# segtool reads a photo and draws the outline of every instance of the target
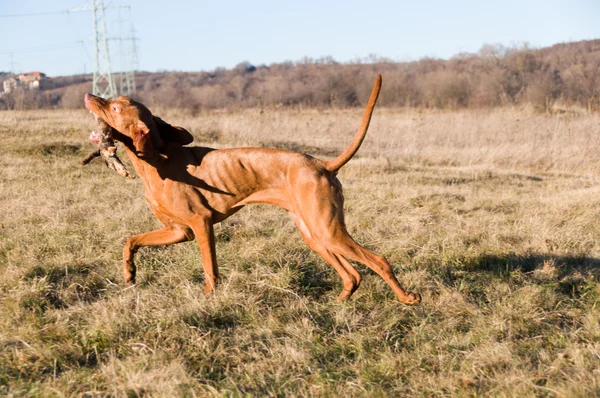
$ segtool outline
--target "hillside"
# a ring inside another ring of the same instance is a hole
[[[459,54],[448,60],[426,58],[413,62],[394,62],[388,59],[374,57],[350,63],[338,63],[330,57],[256,66],[244,61],[234,68],[199,72],[141,72],[136,75],[137,97],[150,106],[176,107],[197,111],[203,109],[300,105],[312,107],[350,107],[363,104],[367,99],[374,76],[378,73],[384,74],[385,84],[380,101],[383,106],[408,106],[445,109],[470,108],[485,108],[528,103],[540,110],[547,110],[559,103],[563,106],[574,105],[593,111],[597,111],[600,88],[600,40],[588,40],[535,49],[525,46],[506,47],[499,45],[485,45],[477,54]],[[0,109],[71,108],[81,107],[83,94],[91,90],[92,75],[50,78],[43,91],[19,91],[0,97]],[[0,81],[10,76],[5,73],[0,73]]]

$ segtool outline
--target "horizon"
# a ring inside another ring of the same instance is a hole
[[[401,63],[408,63],[417,62],[428,59],[434,60],[447,61],[457,57],[465,55],[472,56],[480,56],[481,49],[475,52],[461,52],[446,58],[432,57],[426,55],[418,59],[410,60],[394,60],[384,57],[378,57],[369,60],[369,56],[346,61],[339,61],[330,56],[323,56],[318,58],[304,57],[297,60],[288,60],[266,64],[254,64],[246,60],[242,60],[237,64],[230,67],[226,67],[218,66],[212,69],[186,70],[170,69],[148,70],[140,69],[134,71],[137,73],[145,73],[149,74],[158,73],[209,73],[222,69],[230,71],[234,69],[237,65],[249,62],[249,64],[257,68],[265,67],[269,68],[273,65],[279,65],[291,62],[296,66],[304,63],[325,64],[330,62],[332,64],[343,65],[364,64],[362,65],[375,64],[380,62]],[[556,43],[541,47],[534,47],[526,43],[515,43],[510,46],[504,46],[500,44],[495,45],[507,50],[517,50],[525,48],[535,51],[553,47],[557,45],[563,45],[574,44],[589,41],[595,41],[600,40],[600,38]],[[30,70],[15,73],[14,76],[21,74],[28,74],[40,72],[50,78],[59,78],[64,77],[93,75],[93,71],[89,71],[85,73],[77,73],[70,75],[49,75],[42,70]],[[112,70],[113,74],[125,73],[127,71]],[[10,74],[12,72],[0,69],[0,73]]]
[[[173,0],[167,9],[148,6],[139,0],[133,0],[109,6],[129,5],[130,9],[106,9],[107,35],[115,40],[109,42],[112,72],[134,69],[141,72],[191,72],[210,71],[221,68],[230,69],[245,61],[257,66],[330,57],[342,65],[375,56],[397,62],[413,62],[424,58],[449,59],[463,53],[476,54],[485,45],[499,45],[509,48],[526,44],[534,50],[558,44],[600,38],[595,21],[600,14],[600,4],[587,0],[574,2],[533,0],[526,3],[511,0],[498,4],[481,4],[473,0],[466,0],[450,5],[438,1],[426,5],[378,0],[367,8],[357,1],[319,3],[311,1],[300,4],[281,4],[271,0],[254,3],[237,2],[230,4],[189,4]],[[91,12],[73,12],[83,5],[60,0],[50,5],[40,0],[29,0],[5,5],[0,15],[0,34],[7,39],[0,47],[0,70],[17,74],[40,71],[51,77],[91,74],[94,68]],[[133,22],[139,59],[139,68],[126,66],[131,54],[122,59],[118,50],[118,42],[125,48],[131,35],[129,21]]]

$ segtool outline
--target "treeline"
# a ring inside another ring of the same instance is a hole
[[[244,61],[231,70],[219,69],[208,72],[176,72],[140,73],[136,76],[137,98],[150,106],[176,107],[196,111],[204,109],[276,106],[339,107],[361,106],[366,103],[376,74],[383,73],[384,85],[380,98],[380,105],[395,107],[404,106],[445,109],[474,108],[487,108],[510,105],[531,104],[540,110],[547,110],[558,104],[562,106],[577,106],[593,111],[599,110],[600,84],[600,39],[558,45],[540,49],[532,49],[525,45],[509,47],[498,45],[485,45],[477,54],[460,54],[448,60],[426,58],[413,62],[397,62],[375,57],[348,63],[338,63],[330,57],[256,66]],[[89,77],[87,82],[68,85],[28,95],[33,97],[23,101],[23,106],[38,107],[80,107],[83,95],[91,86]]]

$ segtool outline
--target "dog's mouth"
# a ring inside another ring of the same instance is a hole
[[[105,111],[104,109],[107,104],[105,100],[101,98],[88,93],[84,97],[84,105],[94,117],[95,120],[101,119],[108,124],[112,126],[109,119],[113,119]]]
[[[100,106],[99,102],[103,100],[102,99],[98,97],[88,93],[84,95],[84,104],[85,106],[90,112],[95,113],[96,109],[100,107]]]

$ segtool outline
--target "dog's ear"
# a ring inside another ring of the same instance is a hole
[[[143,154],[147,154],[149,147],[147,147],[148,143],[151,142],[151,131],[149,126],[148,126],[140,120],[135,124],[131,128],[130,134],[133,141],[133,144],[137,152]]]
[[[153,120],[148,124],[141,120],[138,120],[137,123],[133,124],[130,129],[130,136],[137,154],[143,156],[152,156],[155,152],[159,152],[164,146],[164,141],[162,140]]]
[[[188,131],[181,127],[173,126],[164,121],[157,116],[153,116],[156,125],[158,129],[160,134],[160,138],[165,142],[178,143],[182,145],[186,145],[192,143],[194,139],[192,135]]]

